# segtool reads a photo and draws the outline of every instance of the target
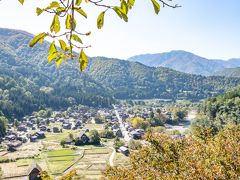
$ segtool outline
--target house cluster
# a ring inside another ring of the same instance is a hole
[[[2,142],[6,145],[9,151],[16,151],[18,147],[27,142],[35,142],[45,138],[46,132],[61,133],[65,130],[71,130],[82,129],[87,122],[91,121],[92,118],[96,116],[97,110],[92,108],[83,107],[83,108],[72,110],[71,112],[63,111],[54,111],[52,117],[46,118],[37,117],[33,115],[31,116],[25,116],[21,121],[17,121],[18,123],[14,123],[8,124],[8,128],[6,136],[2,138]],[[50,122],[53,124],[49,127]]]

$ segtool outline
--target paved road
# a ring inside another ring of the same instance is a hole
[[[115,106],[114,107],[115,113],[120,125],[120,129],[123,135],[125,141],[128,142],[129,142],[131,138],[130,139],[129,133],[126,129],[123,123],[122,119],[119,114],[119,112],[117,110]]]

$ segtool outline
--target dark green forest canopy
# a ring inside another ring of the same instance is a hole
[[[58,68],[56,68],[54,63],[50,64],[47,63],[47,43],[31,48],[27,46],[33,35],[26,32],[16,30],[0,29],[0,109],[8,118],[21,117],[32,112],[46,107],[50,107],[54,109],[65,108],[74,104],[81,104],[99,107],[110,107],[113,102],[117,99],[144,99],[149,98],[186,99],[196,101],[218,94],[223,93],[226,89],[234,87],[240,83],[240,78],[207,77],[182,73],[166,68],[161,67],[157,68],[149,67],[142,64],[123,60],[100,57],[90,58],[89,65],[85,72],[80,72],[79,65],[76,61],[68,61]]]

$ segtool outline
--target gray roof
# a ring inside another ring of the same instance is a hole
[[[123,152],[125,151],[128,151],[128,148],[124,146],[122,146],[118,149]]]
[[[31,175],[29,174],[31,173],[33,169],[38,169],[41,173],[42,170],[40,166],[36,163],[34,164],[33,165],[29,167],[27,174],[27,175]]]

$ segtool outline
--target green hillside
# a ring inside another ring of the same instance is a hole
[[[0,95],[0,110],[8,117],[22,117],[22,116],[40,108],[49,107],[58,109],[65,108],[73,104],[81,104],[93,106],[98,106],[109,107],[113,101],[112,97],[105,90],[102,86],[86,74],[80,72],[77,64],[69,63],[65,63],[63,68],[57,69],[54,64],[48,64],[46,59],[47,55],[47,49],[46,45],[40,45],[33,48],[28,48],[28,43],[32,37],[30,34],[20,31],[5,29],[0,29],[0,91],[2,92]]]
[[[111,91],[115,98],[120,99],[144,99],[155,98],[174,99],[172,100],[181,99],[186,99],[196,101],[222,93],[227,89],[231,87],[234,87],[240,83],[239,78],[206,77],[198,75],[193,75],[179,72],[168,68],[158,67],[159,68],[145,66],[145,65],[135,62],[131,62],[123,60],[105,58],[103,57],[95,57],[92,61],[89,67],[89,73],[93,79],[94,79],[98,82],[100,82]]]
[[[240,82],[240,78],[204,77],[205,76],[187,74],[166,68],[161,68],[149,67],[139,63],[116,59],[111,59],[103,57],[98,57],[90,58],[89,68],[84,72],[80,72],[78,62],[70,60],[62,64],[60,68],[56,68],[55,64],[47,64],[47,44],[39,45],[33,48],[28,48],[28,43],[33,36],[30,34],[22,31],[6,29],[0,29],[0,109],[8,118],[20,117],[31,112],[42,108],[49,107],[56,109],[66,108],[74,104],[81,104],[99,107],[110,107],[113,102],[117,99],[143,99],[160,98],[176,100],[181,99],[196,101],[222,93],[227,89],[237,86]]]

